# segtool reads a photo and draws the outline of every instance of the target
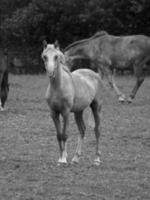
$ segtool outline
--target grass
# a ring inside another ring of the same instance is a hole
[[[93,166],[93,162],[95,150],[95,138],[92,127],[87,126],[86,133],[81,160],[78,165],[57,166],[57,161],[59,152],[56,137],[56,133],[55,128],[49,115],[49,110],[44,97],[48,82],[47,78],[43,75],[36,76],[24,75],[18,76],[10,75],[10,92],[6,107],[6,111],[0,114],[0,199],[5,200],[100,200],[150,200],[150,119],[150,81],[148,77],[139,90],[135,100],[132,104],[119,104],[113,92],[108,93],[102,89],[101,95],[103,98],[103,106],[101,119],[102,129],[100,148],[102,153],[101,158],[102,162],[100,167]],[[76,147],[78,130],[71,114],[70,119],[68,146],[69,162],[70,162]],[[126,93],[130,91],[134,83],[133,77],[117,77],[117,85]]]

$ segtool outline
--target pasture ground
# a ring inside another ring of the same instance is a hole
[[[95,137],[91,127],[87,127],[82,157],[78,165],[57,166],[58,152],[58,148],[55,129],[49,115],[49,110],[44,98],[46,88],[48,81],[45,75],[34,76],[26,75],[15,76],[10,74],[10,92],[6,107],[6,111],[0,113],[0,199],[3,200],[150,200],[150,78],[146,78],[135,99],[132,104],[120,104],[112,92],[109,94],[102,89],[102,94],[104,101],[102,111],[102,130],[100,146],[102,164],[98,167],[93,166],[93,162],[95,151]],[[70,162],[76,147],[78,130],[71,114],[70,121],[68,147],[68,151],[69,155],[68,160]],[[133,77],[118,77],[117,83],[123,91],[127,92],[131,89],[134,82]]]

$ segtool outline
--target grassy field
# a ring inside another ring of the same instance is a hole
[[[58,148],[55,129],[49,115],[49,111],[44,96],[48,81],[45,75],[34,76],[24,75],[18,76],[10,75],[10,92],[6,107],[6,111],[0,113],[0,199],[3,200],[150,200],[150,80],[147,78],[137,94],[136,98],[132,104],[119,104],[114,94],[106,92],[102,89],[101,93],[104,100],[101,118],[102,130],[100,146],[102,164],[98,167],[93,166],[93,162],[95,151],[95,137],[92,128],[87,126],[86,134],[83,149],[83,154],[78,165],[57,166],[57,161],[59,153]],[[70,121],[68,147],[68,151],[69,155],[68,160],[70,162],[76,147],[78,130],[71,114]],[[132,77],[118,77],[117,82],[118,86],[125,92],[129,92],[134,82]]]

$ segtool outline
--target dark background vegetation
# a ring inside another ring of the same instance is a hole
[[[83,0],[23,0],[0,0],[0,38],[1,46],[8,47],[9,51],[9,55],[11,62],[17,68],[18,66],[18,72],[26,72],[30,73],[37,72],[42,72],[44,69],[40,57],[42,40],[46,39],[52,44],[57,38],[63,48],[74,41],[91,36],[94,33],[101,30],[106,30],[108,33],[118,35],[141,34],[150,35],[150,0]]]

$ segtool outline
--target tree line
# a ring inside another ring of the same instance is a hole
[[[0,41],[1,45],[6,45],[12,49],[17,47],[19,49],[30,49],[30,51],[26,50],[26,52],[32,52],[32,57],[38,55],[41,50],[41,43],[43,39],[46,39],[52,43],[57,39],[63,48],[74,41],[91,36],[97,31],[104,30],[111,34],[118,35],[143,34],[150,35],[150,1],[148,0],[86,0],[23,0],[0,0]]]

